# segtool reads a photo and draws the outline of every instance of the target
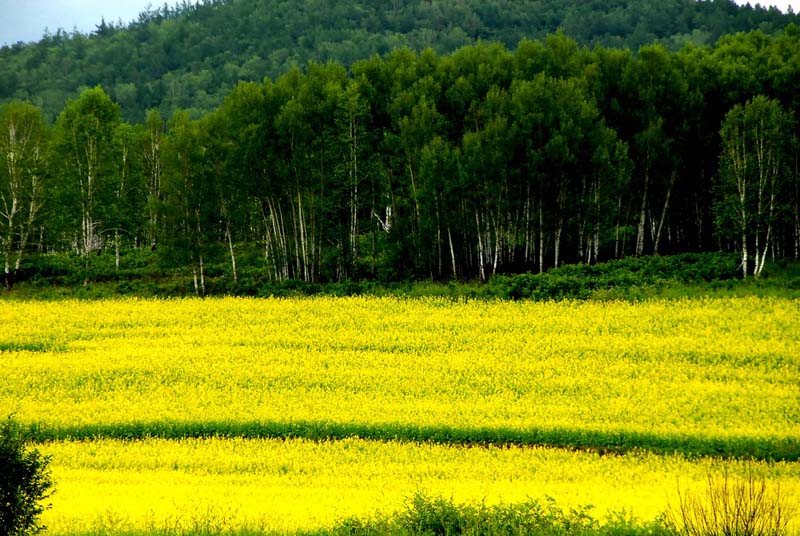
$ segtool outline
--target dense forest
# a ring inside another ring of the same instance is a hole
[[[758,274],[767,257],[797,257],[800,252],[800,190],[796,115],[800,102],[800,29],[793,25],[771,37],[758,30],[724,37],[712,47],[687,46],[674,52],[657,43],[632,51],[598,46],[588,48],[559,32],[540,40],[522,40],[512,52],[500,43],[476,43],[448,55],[402,49],[351,64],[313,63],[272,80],[239,83],[218,108],[196,120],[183,110],[165,118],[152,109],[141,125],[124,121],[122,107],[100,87],[88,89],[65,106],[52,126],[40,107],[16,101],[0,109],[0,238],[9,285],[26,252],[75,252],[90,277],[96,253],[151,247],[164,265],[192,270],[196,291],[202,294],[208,265],[226,262],[225,276],[235,281],[242,269],[257,270],[268,280],[336,281],[366,279],[486,279],[497,273],[537,272],[566,263],[587,263],[642,254],[729,250],[741,255],[745,275]]]
[[[770,36],[799,18],[793,14],[783,14],[774,9],[738,7],[730,0],[358,0],[343,2],[327,0],[205,0],[198,5],[191,3],[149,9],[130,25],[101,21],[92,36],[56,29],[37,43],[26,45],[21,43],[0,49],[0,103],[15,99],[29,101],[43,109],[48,122],[56,118],[69,98],[76,98],[83,90],[101,85],[114,101],[120,103],[124,120],[141,124],[148,109],[157,109],[165,117],[182,108],[194,119],[217,108],[240,80],[260,82],[267,76],[274,80],[295,67],[303,68],[310,60],[321,64],[332,60],[348,67],[355,61],[405,47],[420,51],[430,47],[440,56],[477,41],[498,42],[513,50],[522,39],[541,39],[559,29],[582,45],[627,48],[633,50],[657,42],[674,51],[686,44],[711,45],[723,35],[759,29]]]

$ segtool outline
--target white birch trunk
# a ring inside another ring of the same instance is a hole
[[[481,224],[478,211],[476,209],[475,215],[477,234],[478,260],[479,274],[482,281],[486,281],[485,267],[484,245],[483,245]]]
[[[229,250],[230,257],[232,268],[232,274],[234,282],[238,282],[238,278],[236,258],[235,252],[230,229],[230,223],[226,218],[226,234]]]
[[[540,198],[539,203],[539,211],[538,209],[539,217],[539,273],[543,273],[544,269],[544,235],[543,212],[542,201]]]
[[[28,240],[37,216],[38,212],[41,207],[40,194],[40,184],[38,174],[34,173],[31,178],[31,189],[28,210],[28,218],[20,234],[14,271],[19,272]]]
[[[678,171],[673,170],[667,191],[661,215],[654,240],[654,254],[659,255],[659,246],[663,228],[670,200],[671,195]]]
[[[18,135],[16,122],[8,123],[7,134],[0,138],[0,149],[6,154],[6,164],[9,182],[7,191],[0,190],[0,202],[2,202],[2,215],[5,221],[6,232],[2,239],[2,244],[4,259],[4,284],[7,289],[12,287],[11,272],[11,254],[13,247],[13,240],[16,216],[18,209],[20,192],[22,180],[22,172],[20,168],[22,157],[21,153],[24,149],[22,142]]]
[[[120,234],[118,229],[115,229],[114,233],[115,255],[115,271],[119,273],[120,265]]]
[[[452,266],[452,275],[454,279],[457,278],[457,269],[456,260],[453,242],[450,226],[448,226],[447,231],[449,246],[451,260]]]
[[[637,228],[637,237],[635,253],[638,256],[642,255],[644,251],[644,242],[647,207],[647,199],[650,179],[649,175],[649,171],[645,171],[644,182],[642,197],[642,200]]]

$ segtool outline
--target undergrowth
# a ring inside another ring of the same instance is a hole
[[[778,261],[768,266],[761,278],[742,281],[739,277],[736,256],[718,253],[690,253],[670,256],[633,257],[592,265],[579,264],[563,266],[543,273],[497,274],[484,283],[476,281],[403,281],[353,280],[329,282],[279,281],[270,280],[265,269],[252,268],[241,269],[237,282],[230,276],[227,264],[208,264],[206,278],[206,295],[221,296],[292,297],[317,295],[340,296],[362,295],[414,297],[446,297],[456,299],[562,300],[577,299],[638,301],[650,298],[719,297],[749,295],[800,297],[800,262]],[[165,267],[153,251],[129,251],[122,257],[118,270],[112,254],[104,254],[93,259],[91,271],[87,271],[81,258],[71,255],[40,255],[30,257],[20,274],[12,291],[0,293],[0,299],[49,299],[72,298],[93,299],[119,296],[168,297],[190,296],[195,294],[191,273],[184,270]]]

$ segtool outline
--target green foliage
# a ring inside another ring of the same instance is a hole
[[[124,175],[119,167],[122,163],[122,152],[116,138],[120,124],[120,109],[100,87],[83,91],[79,98],[69,102],[60,115],[55,128],[52,160],[59,163],[56,173],[57,177],[49,194],[49,222],[53,230],[63,242],[76,248],[84,259],[85,271],[91,271],[90,254],[98,249],[106,233],[122,224],[118,217],[123,210],[119,202],[123,194],[119,181]]]
[[[43,203],[43,193],[48,188],[47,159],[48,132],[40,109],[30,104],[16,101],[0,106],[0,253],[4,262],[4,285],[8,290],[12,287],[23,257],[27,250],[27,245],[35,226],[41,225],[39,213]]]
[[[717,254],[683,254],[666,257],[634,257],[593,265],[570,265],[541,274],[524,274],[495,277],[490,282],[486,293],[507,299],[531,299],[535,300],[584,299],[595,297],[635,298],[636,292],[645,289],[680,284],[697,284],[701,286],[718,281],[732,280],[737,275],[737,265],[734,256]]]
[[[800,458],[800,444],[793,438],[773,439],[742,436],[723,439],[682,434],[655,434],[615,431],[610,432],[560,428],[538,429],[425,426],[414,424],[366,424],[313,421],[273,422],[238,422],[205,420],[192,422],[163,421],[159,422],[135,422],[115,424],[89,424],[61,427],[41,427],[33,424],[28,432],[31,437],[38,441],[81,440],[101,438],[127,440],[154,438],[172,439],[214,437],[263,438],[301,438],[314,441],[336,440],[354,437],[377,441],[400,441],[481,446],[531,445],[588,451],[603,455],[645,451],[660,454],[681,453],[686,456],[712,456],[722,458],[744,458],[759,460],[797,462]]]
[[[686,43],[709,45],[723,35],[760,28],[770,33],[781,29],[798,17],[763,8],[737,7],[730,2],[697,2],[690,0],[671,0],[657,3],[598,0],[579,2],[499,0],[472,0],[371,2],[363,0],[344,4],[327,0],[314,3],[312,7],[296,0],[206,0],[198,5],[192,2],[148,9],[134,22],[124,27],[98,21],[98,30],[89,36],[60,29],[34,44],[18,44],[0,49],[0,99],[27,99],[42,107],[51,119],[57,115],[67,99],[76,97],[75,88],[102,85],[116,101],[122,103],[127,120],[143,121],[147,109],[158,108],[165,118],[178,109],[191,109],[193,117],[214,109],[240,80],[261,81],[265,75],[274,78],[311,60],[321,62],[337,61],[346,64],[406,46],[419,51],[429,46],[444,54],[477,41],[498,41],[512,48],[523,38],[540,39],[560,28],[580,44],[636,48],[658,39],[674,49]]]
[[[720,160],[720,173],[715,210],[719,228],[723,234],[738,238],[742,254],[741,267],[745,277],[750,273],[758,277],[763,269],[773,229],[779,220],[779,214],[783,208],[779,200],[791,195],[789,162],[791,133],[794,127],[792,114],[785,112],[778,101],[759,95],[741,105],[736,104],[726,115],[720,133],[723,144]],[[750,267],[748,253],[755,258],[754,267]]]
[[[406,536],[509,536],[536,535],[615,536],[630,535],[671,536],[677,533],[675,528],[665,520],[659,519],[649,523],[644,523],[624,513],[619,513],[601,522],[591,516],[589,507],[564,511],[553,500],[533,501],[507,505],[459,504],[445,498],[429,496],[419,492],[410,498],[405,508],[394,516],[367,521],[348,519],[341,522],[330,531],[315,533],[320,535],[345,536],[401,535]]]
[[[0,425],[0,533],[9,536],[22,536],[41,533],[45,529],[40,523],[39,517],[46,507],[40,503],[50,495],[53,484],[47,466],[50,460],[34,449],[30,449],[19,428],[14,421],[9,418]]]
[[[21,252],[78,252],[84,265],[70,274],[85,285],[119,283],[118,288],[98,292],[155,293],[151,280],[140,286],[125,264],[127,250],[151,246],[166,277],[148,275],[157,288],[168,278],[171,293],[264,295],[320,292],[318,285],[336,284],[335,293],[357,293],[375,283],[389,286],[425,280],[433,284],[496,279],[484,295],[544,299],[600,297],[638,299],[659,291],[667,279],[683,284],[722,279],[716,275],[658,274],[659,266],[647,265],[655,280],[617,276],[587,268],[555,272],[565,264],[592,266],[607,260],[688,252],[734,251],[744,244],[758,246],[758,270],[763,270],[768,250],[776,258],[797,257],[799,199],[797,166],[783,165],[762,190],[761,203],[747,197],[754,231],[743,241],[728,201],[733,198],[719,128],[730,109],[732,117],[763,102],[786,112],[762,114],[786,164],[797,161],[790,118],[799,104],[791,80],[797,77],[800,31],[793,25],[774,37],[759,31],[724,38],[714,48],[687,48],[675,54],[663,45],[649,45],[634,52],[582,46],[561,31],[539,42],[522,40],[513,52],[500,43],[479,42],[442,57],[432,48],[418,53],[407,48],[355,62],[348,71],[342,63],[309,63],[272,80],[238,83],[218,108],[200,118],[190,109],[176,112],[166,124],[157,110],[150,110],[145,125],[130,125],[120,120],[120,108],[101,87],[87,90],[66,106],[52,132],[43,215],[0,235],[5,246],[19,244]],[[214,17],[236,4],[212,3],[191,10],[185,17]],[[546,273],[505,282],[500,275]],[[114,270],[107,272],[110,251],[114,252]],[[184,19],[163,16],[165,25]]]
[[[542,274],[495,275],[489,282],[439,282],[423,281],[391,282],[371,280],[318,283],[298,280],[274,281],[267,270],[248,265],[240,271],[238,281],[234,281],[227,275],[230,268],[225,261],[207,266],[207,294],[268,297],[292,297],[318,295],[344,296],[361,295],[393,295],[412,298],[423,297],[440,297],[456,299],[515,299],[548,300],[574,299],[638,301],[650,297],[679,298],[711,295],[718,296],[756,295],[797,296],[800,264],[784,261],[769,265],[759,280],[743,281],[737,279],[737,258],[730,254],[684,254],[674,256],[630,258],[593,265],[567,265]],[[86,273],[81,257],[68,254],[31,256],[20,271],[16,294],[6,293],[5,299],[32,297],[41,299],[69,297],[96,298],[119,296],[170,297],[186,296],[193,293],[191,274],[185,268],[165,265],[157,252],[142,249],[122,251],[120,269],[116,269],[113,255],[108,251],[93,259],[92,283],[84,287]]]

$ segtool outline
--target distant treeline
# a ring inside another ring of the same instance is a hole
[[[419,51],[430,47],[441,56],[478,40],[499,42],[512,49],[523,39],[541,39],[559,29],[582,45],[628,48],[634,50],[657,41],[674,51],[686,44],[711,45],[723,35],[758,29],[771,35],[800,18],[774,9],[739,7],[731,0],[353,0],[204,0],[198,4],[184,0],[180,5],[150,8],[130,25],[102,20],[90,36],[54,28],[39,43],[14,45],[0,49],[0,103],[14,99],[30,101],[43,109],[48,120],[54,120],[69,98],[75,98],[84,90],[100,84],[122,108],[123,119],[142,123],[148,109],[157,109],[166,117],[178,109],[187,109],[193,119],[217,108],[240,80],[261,82],[266,75],[274,80],[294,67],[302,67],[312,60],[322,64],[332,60],[349,67],[353,62],[404,47]]]
[[[800,103],[800,29],[792,25],[774,38],[759,31],[725,37],[715,47],[687,47],[676,53],[654,44],[633,52],[602,47],[586,48],[560,33],[541,41],[521,41],[513,53],[500,44],[476,43],[447,56],[405,49],[354,63],[350,70],[337,63],[311,64],[272,81],[240,83],[216,110],[195,121],[182,111],[166,120],[152,110],[143,125],[123,122],[120,107],[98,86],[68,103],[53,126],[46,125],[41,108],[19,102],[4,106],[0,112],[0,190],[3,199],[0,238],[9,274],[29,250],[79,253],[90,278],[94,251],[150,247],[165,265],[191,268],[198,292],[203,292],[207,265],[227,259],[231,281],[242,267],[260,267],[267,279],[316,281],[490,278],[492,274],[542,271],[566,263],[588,263],[640,254],[735,250],[749,273],[759,273],[767,257],[797,257],[800,252],[800,206],[796,112]]]

